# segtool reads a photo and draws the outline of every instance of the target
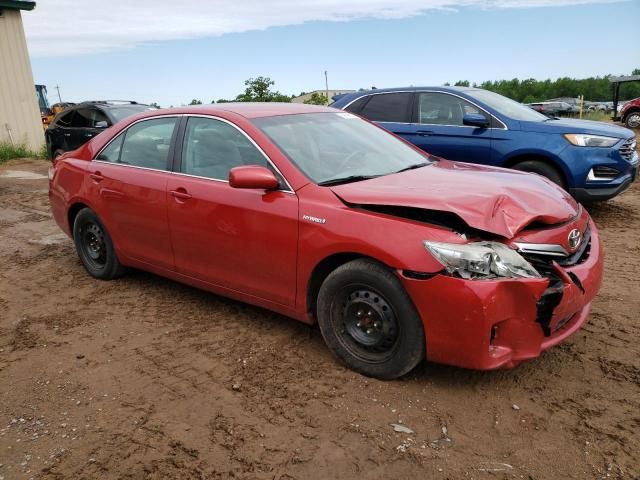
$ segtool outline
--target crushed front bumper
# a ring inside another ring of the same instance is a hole
[[[590,250],[580,263],[566,267],[553,263],[553,278],[531,279],[467,280],[441,275],[422,280],[401,275],[401,280],[413,301],[423,321],[425,331],[427,359],[434,362],[481,370],[513,367],[524,361],[539,356],[541,352],[561,342],[580,328],[586,321],[591,308],[591,303],[600,288],[603,272],[603,256],[597,229],[592,222]]]

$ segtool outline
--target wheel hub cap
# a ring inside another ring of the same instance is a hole
[[[376,293],[368,290],[358,290],[351,293],[346,300],[343,313],[345,332],[354,341],[367,350],[381,352],[386,351],[393,346],[397,333],[397,327],[394,315],[390,307],[384,299]]]

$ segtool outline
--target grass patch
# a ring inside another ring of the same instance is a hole
[[[0,163],[3,163],[9,160],[17,158],[34,158],[47,159],[47,154],[46,145],[42,146],[39,151],[33,151],[24,145],[15,145],[5,142],[0,142]]]

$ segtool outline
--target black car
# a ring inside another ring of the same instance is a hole
[[[106,128],[129,116],[154,108],[150,106],[132,101],[92,101],[77,104],[57,115],[46,131],[45,136],[49,158],[53,159],[65,152],[73,150],[79,147]]]

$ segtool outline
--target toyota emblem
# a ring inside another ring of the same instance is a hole
[[[568,244],[571,250],[573,250],[577,249],[581,242],[581,236],[582,238],[580,231],[577,229],[573,229],[568,235]]]

